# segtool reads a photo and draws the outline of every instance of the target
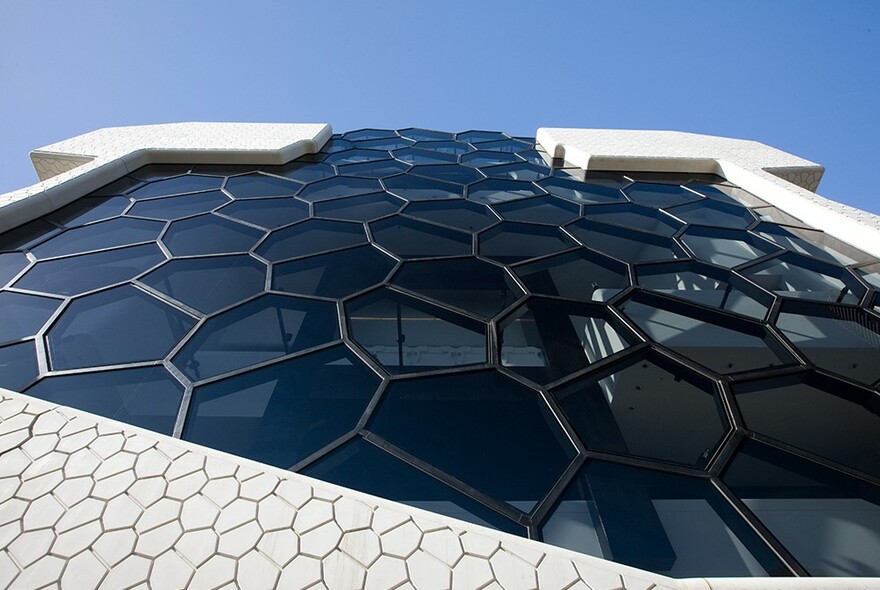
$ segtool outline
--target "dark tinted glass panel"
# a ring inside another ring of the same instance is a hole
[[[511,153],[486,151],[475,151],[461,156],[461,163],[476,167],[496,165],[510,163],[522,162],[521,158],[515,154]]]
[[[594,449],[625,455],[634,455],[699,467],[705,467],[728,428],[714,383],[662,357],[648,354],[588,377],[553,392],[568,419],[587,446]]]
[[[79,199],[73,203],[46,216],[46,218],[54,223],[68,227],[73,227],[97,221],[108,219],[122,214],[132,201],[127,197],[89,197]]]
[[[421,141],[414,145],[420,149],[434,151],[447,154],[459,155],[474,149],[466,143],[462,142],[446,141]]]
[[[52,368],[58,370],[162,359],[195,323],[194,319],[151,296],[131,286],[122,286],[74,300],[48,332],[47,339]]]
[[[354,428],[381,380],[342,345],[330,349],[274,364],[204,386],[195,388],[183,438],[201,444],[272,465],[287,468],[304,459]]]
[[[415,166],[411,173],[443,181],[461,184],[466,184],[482,180],[485,176],[473,168],[465,166],[451,164],[449,165],[425,165]]]
[[[363,226],[359,224],[336,221],[309,220],[291,227],[275,231],[256,249],[256,253],[272,261],[279,261],[366,243],[367,239]]]
[[[455,163],[458,158],[454,155],[424,149],[414,148],[406,148],[394,151],[395,157],[405,162],[415,164]]]
[[[246,254],[223,257],[173,260],[145,276],[141,281],[196,310],[208,314],[248,298],[263,291],[266,281],[266,266]]]
[[[436,261],[410,262],[405,263],[392,279],[392,283],[449,305],[486,317],[492,317],[513,303],[523,293],[512,278],[502,269],[486,262],[471,258]]]
[[[374,241],[395,254],[404,258],[420,258],[442,256],[466,255],[472,253],[472,240],[470,235],[457,231],[402,217],[391,218],[370,224]]]
[[[336,308],[332,303],[299,299],[280,295],[269,295],[262,296],[207,320],[173,359],[174,363],[194,381],[200,380],[334,341],[339,338]]]
[[[417,141],[444,140],[450,140],[454,138],[454,134],[445,132],[416,128],[408,128],[398,131],[402,136]]]
[[[488,167],[483,169],[484,173],[490,177],[515,180],[532,181],[538,180],[549,176],[551,172],[550,168],[524,162]]]
[[[549,197],[540,197],[535,199],[529,199],[499,204],[494,207],[504,219],[514,221],[540,223],[556,225],[563,225],[579,217],[580,209],[578,205]]]
[[[474,143],[490,141],[494,141],[507,140],[508,138],[504,133],[492,131],[475,130],[458,133],[455,138],[459,141]]]
[[[623,228],[617,228],[604,224],[581,220],[567,227],[586,247],[598,251],[625,262],[636,263],[657,260],[666,260],[678,258],[683,254],[671,239],[656,235]]]
[[[234,177],[227,180],[224,188],[236,198],[249,198],[293,195],[301,188],[301,184],[280,178],[253,173],[249,175]]]
[[[146,367],[84,374],[60,376],[45,378],[26,391],[28,395],[62,405],[68,406],[166,434],[171,434],[182,397],[183,387],[161,367]]]
[[[344,134],[344,138],[349,141],[381,139],[386,138],[393,138],[397,137],[397,133],[391,130],[373,129],[364,129],[360,130],[348,132]]]
[[[173,255],[178,256],[245,252],[251,249],[266,232],[210,214],[188,219],[172,222],[162,239]]]
[[[601,255],[580,249],[570,253],[566,253],[516,267],[516,272],[526,286],[532,293],[564,297],[573,299],[602,301],[606,300],[628,284],[626,267],[622,264],[605,258]]]
[[[616,186],[607,186],[595,183],[587,183],[572,179],[562,178],[550,178],[537,182],[541,187],[551,194],[579,203],[589,204],[615,202],[620,202],[626,200]]]
[[[142,245],[41,262],[37,263],[15,283],[15,287],[25,289],[63,295],[76,295],[131,279],[165,260],[165,256],[156,244],[146,244]]]
[[[725,267],[732,268],[743,264],[770,253],[779,251],[772,244],[764,240],[760,240],[745,232],[741,232],[692,228],[687,231],[681,238],[687,247],[700,259]]]
[[[880,321],[862,310],[848,307],[830,307],[808,306],[800,313],[793,307],[783,308],[775,324],[808,359],[821,368],[867,384],[874,384],[880,377]]]
[[[236,201],[222,208],[219,212],[224,215],[228,216],[269,229],[273,229],[299,221],[308,217],[309,213],[308,205],[300,201],[289,198],[275,198],[271,199],[257,199],[241,201]]]
[[[396,372],[411,372],[429,370],[433,368],[484,363],[487,359],[486,348],[486,326],[482,323],[385,288],[357,298],[347,305],[346,310],[352,338],[389,370]]]
[[[547,542],[673,577],[710,576],[762,576],[787,573],[783,566],[708,481],[595,461],[588,463],[542,529],[542,537]]]
[[[506,264],[514,263],[558,252],[575,246],[576,244],[558,229],[553,227],[535,226],[512,222],[505,222],[480,234],[478,251],[481,255]]]
[[[143,182],[132,176],[127,176],[111,183],[91,193],[92,196],[106,196],[121,195],[132,188],[141,185]]]
[[[518,140],[509,139],[507,140],[484,142],[479,142],[479,149],[492,151],[509,152],[517,152],[529,149],[533,147],[532,143],[528,143]]]
[[[26,341],[0,348],[0,387],[16,391],[20,391],[35,380],[38,374],[38,369],[34,341]]]
[[[722,374],[785,365],[793,362],[778,343],[758,324],[731,321],[720,316],[710,315],[694,309],[690,315],[684,315],[685,307],[673,306],[665,309],[630,300],[622,306],[623,311],[633,320],[655,341]]]
[[[152,164],[140,168],[130,174],[131,177],[144,181],[162,180],[172,176],[176,176],[188,173],[193,167],[188,164]]]
[[[391,176],[405,172],[409,169],[408,165],[399,161],[389,160],[381,160],[381,161],[357,163],[339,166],[339,170],[340,174],[370,178],[381,178]]]
[[[524,536],[525,532],[523,528],[421,471],[394,457],[360,438],[356,438],[318,461],[302,471],[306,475],[349,488],[355,489],[436,513]]]
[[[264,171],[271,174],[288,178],[305,183],[323,179],[335,175],[333,167],[328,164],[294,161],[282,166],[269,166],[263,167]]]
[[[212,191],[201,193],[197,193],[181,196],[146,200],[140,201],[134,204],[128,214],[132,216],[163,220],[172,220],[211,211],[228,202],[229,198],[220,191]]]
[[[0,250],[12,250],[32,248],[36,244],[44,241],[53,235],[57,234],[62,230],[57,226],[40,219],[36,220],[14,229],[0,235]]]
[[[13,252],[7,253],[0,253],[0,287],[4,286],[11,279],[15,276],[28,265],[28,259],[23,253]]]
[[[47,258],[135,244],[155,240],[165,225],[164,222],[121,218],[68,230],[31,250],[37,258]]]
[[[501,364],[536,382],[544,384],[559,379],[607,356],[623,350],[627,344],[625,339],[607,320],[603,307],[541,299],[532,299],[502,323],[500,343]]]
[[[604,206],[592,206],[585,209],[585,216],[589,219],[651,232],[667,236],[673,236],[684,224],[659,210],[632,204],[626,202],[625,204]]]
[[[314,202],[341,197],[352,196],[383,190],[378,180],[371,179],[339,176],[325,179],[307,185],[298,196],[310,202]]]
[[[388,178],[383,181],[387,190],[399,196],[412,201],[443,199],[462,197],[464,189],[458,185],[433,179],[408,176],[399,176]]]
[[[701,196],[682,187],[674,184],[666,184],[642,182],[636,182],[623,189],[627,196],[633,201],[638,204],[650,207],[667,207],[701,199]]]
[[[880,576],[880,562],[875,558],[880,552],[880,488],[777,450],[750,442],[743,446],[722,478],[732,490],[813,576]]]
[[[391,155],[386,151],[382,150],[362,149],[351,149],[334,153],[324,159],[324,161],[340,165],[358,163],[371,162],[389,159]]]
[[[412,145],[413,141],[398,137],[389,137],[389,138],[360,141],[356,143],[356,147],[381,150],[388,150],[408,147],[408,146]]]
[[[388,387],[367,428],[407,451],[472,486],[527,513],[549,490],[573,457],[574,451],[539,394],[493,371],[395,382]]]
[[[837,303],[846,303],[857,304],[866,291],[847,270],[789,253],[782,256],[745,269],[741,272],[763,287],[784,296],[803,299],[811,299]]]
[[[341,220],[360,221],[368,221],[389,215],[398,211],[405,202],[387,193],[376,193],[365,195],[315,203],[315,216]]]
[[[858,256],[843,244],[837,243],[831,238],[822,232],[814,230],[807,230],[776,225],[768,223],[761,223],[753,230],[759,235],[786,249],[832,263],[848,265],[857,261],[850,254]],[[841,252],[844,248],[847,252]]]
[[[172,195],[220,188],[223,179],[219,177],[188,175],[167,179],[157,180],[148,184],[129,193],[129,195],[137,199]]]
[[[486,206],[468,201],[455,201],[425,202],[413,202],[406,207],[405,213],[412,216],[472,232],[479,231],[499,221]]]
[[[488,204],[493,204],[506,202],[540,195],[545,193],[530,182],[507,180],[489,179],[476,183],[468,188],[468,198],[477,202]]]
[[[722,203],[711,200],[704,200],[699,202],[679,206],[668,209],[670,213],[689,223],[739,229],[744,229],[755,222],[755,217],[744,207]]]
[[[815,375],[806,375],[750,383],[735,387],[736,399],[745,420],[747,428],[785,443],[873,475],[880,476],[880,400],[875,392],[846,385],[835,380]]]
[[[286,263],[276,264],[273,268],[273,289],[297,294],[339,298],[350,295],[381,283],[396,264],[392,259],[372,246],[363,246],[343,251],[317,256]]]
[[[10,342],[35,335],[60,305],[61,300],[3,291],[0,295],[0,308],[3,312],[0,316],[0,342]]]

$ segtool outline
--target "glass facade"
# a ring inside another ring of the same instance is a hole
[[[430,510],[671,576],[880,575],[880,317],[877,313],[880,262],[793,220],[722,178],[713,175],[582,171],[546,157],[531,140],[496,132],[367,129],[334,136],[320,152],[280,166],[152,165],[0,237],[0,386]]]

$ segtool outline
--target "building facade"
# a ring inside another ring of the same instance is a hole
[[[880,298],[880,219],[816,196],[822,167],[753,142],[667,132],[540,129],[535,139],[496,132],[364,129],[334,136],[327,125],[184,124],[100,130],[32,153],[42,183],[0,197],[0,306],[5,337],[0,345],[0,493],[0,583],[12,588],[68,587],[627,588],[760,585],[800,587],[799,576],[826,587],[877,587],[880,574]]]

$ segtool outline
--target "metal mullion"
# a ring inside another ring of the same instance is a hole
[[[569,373],[562,377],[547,383],[544,387],[548,390],[554,390],[572,383],[590,375],[598,374],[618,364],[623,364],[632,358],[637,357],[653,349],[648,342],[640,342],[598,360],[581,369]]]
[[[702,468],[690,467],[685,465],[632,455],[623,455],[595,449],[588,449],[583,453],[587,459],[623,465],[636,468],[705,480],[711,476]]]
[[[287,468],[288,471],[295,472],[299,472],[333,452],[339,448],[357,437],[359,428],[355,428],[330,442],[301,460]]]
[[[572,460],[551,488],[533,509],[530,515],[534,527],[542,523],[563,497],[568,488],[578,476],[581,469],[587,460],[586,455],[579,453]]]
[[[162,366],[163,360],[149,360],[147,361],[138,361],[108,365],[102,365],[49,371],[44,375],[40,375],[47,377],[55,377],[88,374],[128,369],[158,366]]]

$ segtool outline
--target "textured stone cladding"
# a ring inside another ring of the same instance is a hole
[[[214,452],[77,411],[6,392],[0,395],[0,588],[141,589],[325,588],[342,590],[408,588],[620,590],[645,590],[677,587],[674,580],[477,527],[318,482],[306,477]]]

